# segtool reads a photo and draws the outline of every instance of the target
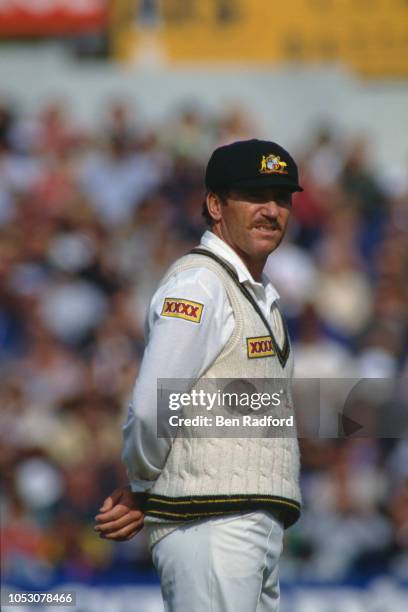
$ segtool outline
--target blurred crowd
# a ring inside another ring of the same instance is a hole
[[[205,227],[201,214],[204,168],[210,152],[220,144],[255,136],[270,138],[241,108],[229,108],[219,116],[202,111],[193,104],[185,104],[159,125],[147,126],[130,103],[118,99],[108,103],[97,129],[86,128],[73,119],[61,100],[50,103],[35,113],[22,112],[8,101],[0,104],[0,447],[3,580],[26,586],[44,586],[60,580],[94,581],[127,575],[136,579],[151,567],[143,533],[131,542],[113,545],[96,537],[92,521],[104,497],[127,479],[121,461],[121,426],[143,352],[144,315],[150,298],[167,265],[196,245]],[[288,239],[268,261],[266,271],[278,288],[288,320],[295,353],[297,377],[310,378],[391,378],[408,376],[408,166],[391,159],[388,167],[377,167],[368,137],[360,134],[345,137],[334,128],[323,124],[294,155],[300,163],[304,192],[296,196]],[[337,581],[386,572],[401,578],[408,574],[408,442],[403,439],[352,438],[343,440],[302,439],[304,511],[301,521],[288,532],[282,579]]]

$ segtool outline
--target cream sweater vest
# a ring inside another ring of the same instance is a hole
[[[278,509],[286,528],[299,518],[301,499],[299,484],[299,455],[297,437],[208,438],[176,435],[162,472],[150,491],[146,509],[146,524],[149,528],[151,545],[182,522],[224,514],[262,509],[274,511]],[[289,382],[293,374],[293,356],[291,350],[282,365],[276,355],[266,355],[261,358],[249,358],[249,339],[270,337],[269,331],[253,306],[243,294],[237,284],[220,264],[203,255],[190,254],[175,262],[166,275],[164,281],[173,274],[185,270],[198,267],[208,268],[220,277],[234,313],[235,321],[234,332],[221,353],[203,375],[201,379],[285,379]],[[279,311],[276,306],[275,318],[283,324]]]

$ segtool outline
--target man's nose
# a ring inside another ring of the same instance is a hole
[[[265,215],[275,219],[279,216],[279,207],[275,200],[271,200],[269,201],[264,203],[263,210],[263,211]]]

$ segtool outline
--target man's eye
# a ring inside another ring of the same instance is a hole
[[[274,201],[279,204],[282,205],[286,205],[290,203],[291,201],[291,197],[287,195],[283,194],[281,195],[277,195],[274,197]]]

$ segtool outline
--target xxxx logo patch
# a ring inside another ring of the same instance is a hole
[[[249,359],[260,358],[274,356],[275,352],[272,343],[271,336],[263,336],[261,337],[247,338],[247,354]]]
[[[179,318],[197,323],[200,322],[204,306],[205,305],[196,302],[172,298],[165,298],[161,314],[162,316]]]

